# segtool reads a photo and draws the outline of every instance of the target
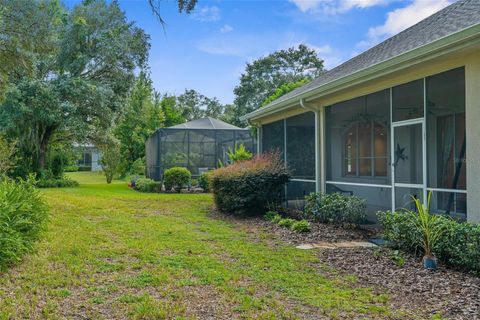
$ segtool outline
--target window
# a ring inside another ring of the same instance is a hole
[[[266,152],[277,151],[281,152],[283,157],[284,148],[285,142],[284,131],[284,120],[281,120],[262,126],[262,152]]]
[[[465,73],[462,67],[426,78],[427,122],[427,153],[428,175],[428,188],[435,189],[432,202],[433,209],[448,214],[459,214],[464,215],[466,211],[466,198],[465,193],[453,192],[466,190],[466,136],[465,113]]]
[[[350,181],[354,182],[361,179],[361,183],[388,184],[388,179],[390,168],[389,164],[390,154],[389,126],[390,120],[390,90],[382,91],[339,103],[327,108],[326,113],[326,140],[327,180],[334,181]]]
[[[293,178],[315,180],[315,114],[312,112],[308,112],[292,117],[286,119],[286,156],[288,167],[291,170]]]
[[[344,176],[387,176],[387,164],[388,160],[387,153],[387,128],[381,124],[374,121],[359,123],[351,125],[346,132],[343,139],[344,143]]]
[[[392,100],[393,122],[419,118],[424,118],[424,92],[423,79],[422,79],[403,84],[392,88]]]

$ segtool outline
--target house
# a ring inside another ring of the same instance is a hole
[[[187,167],[194,177],[196,177],[209,170],[217,168],[220,163],[226,163],[228,159],[227,155],[228,149],[234,149],[235,145],[243,144],[250,152],[255,152],[255,140],[249,128],[243,129],[214,118],[208,117],[200,119],[194,120],[167,128],[163,128],[159,129],[147,139],[145,146],[146,148],[146,155],[147,177],[158,181],[162,179],[164,170],[174,167]]]
[[[392,210],[412,206],[411,196],[425,200],[431,191],[431,210],[480,223],[480,0],[461,0],[451,5],[331,70],[309,83],[283,96],[264,107],[246,115],[243,119],[258,127],[259,152],[274,149],[282,151],[288,166],[293,171],[293,178],[286,189],[286,200],[293,200],[314,191],[347,193],[366,199],[371,218],[377,210]]]
[[[79,152],[80,156],[77,162],[77,167],[78,165],[80,171],[101,171],[102,169],[100,162],[101,157],[101,153],[99,149],[95,145],[91,144],[81,144],[75,143],[73,148]]]

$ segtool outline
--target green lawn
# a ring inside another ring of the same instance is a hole
[[[388,309],[388,296],[375,294],[369,289],[358,287],[352,277],[340,277],[332,270],[321,264],[314,252],[299,250],[283,244],[262,232],[249,232],[208,216],[213,201],[210,194],[142,194],[128,189],[125,182],[117,181],[110,185],[105,184],[101,175],[89,173],[73,173],[72,177],[81,183],[80,187],[67,189],[50,189],[42,191],[51,208],[51,217],[48,230],[36,250],[21,263],[0,277],[0,319],[48,318],[133,319],[217,319],[241,318],[245,319],[386,318],[401,317]]]

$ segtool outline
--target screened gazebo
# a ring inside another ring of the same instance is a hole
[[[146,142],[146,153],[147,175],[150,178],[158,181],[162,179],[164,170],[174,167],[184,167],[189,169],[193,176],[198,176],[204,172],[218,167],[219,161],[226,164],[228,149],[241,144],[245,145],[246,149],[252,152],[255,150],[255,141],[249,129],[243,129],[213,118],[208,117],[166,128],[158,129],[154,134],[150,136]]]

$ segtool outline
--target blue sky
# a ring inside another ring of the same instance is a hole
[[[196,90],[210,97],[216,96],[224,103],[232,103],[234,98],[233,89],[239,82],[239,77],[247,62],[277,50],[304,43],[315,49],[320,57],[324,59],[326,67],[330,69],[366,49],[448,5],[454,0],[257,0],[199,0],[195,12],[190,15],[178,14],[175,1],[161,1],[161,13],[167,24],[165,31],[153,16],[146,0],[120,0],[119,2],[130,20],[134,21],[151,36],[150,68],[155,88],[162,93],[180,94],[187,88]]]

